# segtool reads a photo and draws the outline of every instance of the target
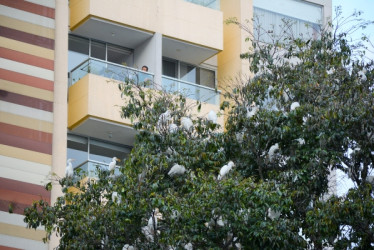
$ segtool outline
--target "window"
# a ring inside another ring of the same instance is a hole
[[[69,68],[69,72],[79,64],[89,58],[89,40],[84,38],[73,36],[69,36],[69,41],[68,45],[69,49]]]
[[[177,69],[177,61],[174,60],[164,59],[162,61],[162,73],[163,75],[175,78],[178,78]]]
[[[275,39],[279,39],[285,32],[291,32],[297,38],[303,38],[307,39],[312,38],[317,38],[320,30],[320,26],[323,18],[322,11],[322,6],[305,1],[293,0],[279,0],[275,2],[268,0],[254,0],[253,4],[254,8],[254,34],[255,38],[261,41],[270,43]],[[285,21],[291,23],[292,25],[290,30],[286,30],[284,23]]]
[[[170,59],[164,58],[162,64],[163,68],[162,69],[163,75],[179,79],[188,82],[205,86],[212,88],[215,88],[215,71],[209,69],[203,68],[183,62],[178,61]]]
[[[80,168],[84,170],[95,169],[95,166],[99,165],[100,166],[107,167],[110,162],[111,162],[113,157],[116,157],[121,160],[125,159],[130,151],[130,147],[123,145],[107,142],[85,137],[71,134],[68,134],[67,149],[67,158],[75,159],[74,164],[73,163],[74,168]]]
[[[115,45],[89,39],[73,35],[69,35],[69,72],[81,63],[90,57],[96,58],[101,60],[132,67],[133,65],[133,50]]]
[[[117,64],[126,65],[132,65],[132,51],[128,49],[123,48],[115,45],[109,45],[108,43],[107,48],[107,61],[112,62]]]
[[[101,42],[91,41],[91,57],[98,58],[96,59],[106,60],[106,44]]]

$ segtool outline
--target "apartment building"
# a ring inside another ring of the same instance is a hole
[[[267,1],[263,0],[48,0],[0,0],[0,208],[0,249],[44,249],[56,247],[57,241],[52,241],[49,245],[42,242],[44,235],[43,229],[33,230],[26,229],[23,220],[23,209],[40,198],[53,202],[60,193],[57,187],[48,193],[43,187],[51,172],[64,176],[67,158],[75,158],[74,167],[88,169],[95,165],[107,165],[112,157],[125,158],[131,149],[135,134],[129,120],[121,119],[118,106],[123,104],[117,86],[109,81],[127,78],[135,82],[150,79],[152,83],[149,87],[171,91],[183,91],[191,101],[199,100],[206,103],[205,113],[212,109],[218,110],[221,99],[220,90],[227,88],[227,79],[240,75],[250,75],[247,62],[240,59],[239,54],[248,50],[249,44],[245,40],[247,33],[232,25],[225,25],[223,21],[230,17],[235,17],[243,23],[257,15],[265,30],[275,29],[273,24],[285,17],[295,20],[299,34],[307,22],[318,28],[331,14],[331,1],[313,0],[308,1],[290,0]],[[147,72],[140,70],[144,64],[149,68]]]

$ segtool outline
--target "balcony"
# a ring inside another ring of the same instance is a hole
[[[204,86],[173,78],[164,76],[162,78],[162,89],[169,93],[174,93],[176,92],[181,93],[188,98],[215,105],[220,105],[220,91]]]
[[[149,82],[148,88],[153,88],[154,74],[128,67],[96,59],[90,58],[81,63],[71,71],[69,86],[73,85],[88,74],[92,74],[119,81],[129,81],[135,84],[143,82]],[[165,76],[163,76],[161,85],[163,90],[169,93],[180,93],[186,96],[187,98],[215,105],[220,105],[220,91],[204,86],[192,83],[178,79]]]
[[[121,118],[120,113],[120,107],[126,105],[126,98],[122,98],[116,84],[109,79],[122,80],[127,79],[136,83],[149,80],[150,84],[149,87],[153,89],[153,74],[137,70],[132,68],[91,58],[89,58],[73,69],[70,73],[70,84],[68,96],[68,129],[75,134],[78,134],[107,141],[128,145],[133,145],[136,132],[133,128],[130,120]],[[195,115],[206,115],[210,110],[219,111],[219,93],[214,89],[168,77],[162,76],[162,87],[168,92],[180,91],[187,95],[187,100],[188,104],[192,104],[197,100],[202,101],[207,103],[202,108],[201,113]],[[223,125],[223,117],[219,117],[218,123]]]
[[[111,79],[121,81],[130,81],[136,84],[143,82],[147,82],[152,83],[154,79],[154,74],[132,68],[121,65],[108,62],[93,58],[89,58],[81,63],[70,72],[70,78],[69,87],[74,84],[85,76],[89,73],[105,77]]]

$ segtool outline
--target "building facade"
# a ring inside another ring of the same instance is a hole
[[[290,0],[265,1],[259,0],[53,0],[0,0],[0,217],[0,249],[51,249],[59,243],[55,238],[48,245],[41,242],[45,234],[43,229],[33,230],[26,229],[23,220],[23,209],[39,198],[52,202],[61,194],[57,186],[48,193],[43,186],[51,179],[50,172],[64,177],[67,158],[75,158],[74,167],[89,169],[95,164],[107,165],[112,157],[125,158],[131,149],[135,134],[129,120],[121,119],[118,106],[123,104],[116,85],[108,83],[109,79],[120,80],[126,78],[135,82],[149,79],[153,88],[169,91],[183,91],[191,102],[198,100],[207,103],[203,115],[212,109],[217,111],[221,100],[220,91],[227,87],[228,79],[241,75],[250,76],[248,62],[241,60],[239,54],[248,50],[249,44],[244,40],[249,34],[233,25],[224,25],[226,18],[235,17],[243,23],[257,16],[265,31],[277,29],[271,25],[283,17],[292,18],[297,24],[299,34],[306,23],[318,28],[331,14],[331,1],[313,0],[308,1]],[[140,70],[144,64],[149,68],[147,72]]]

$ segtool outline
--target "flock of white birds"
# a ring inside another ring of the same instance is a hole
[[[162,218],[162,214],[156,209],[155,209],[152,216],[150,217],[146,226],[142,227],[142,231],[147,240],[151,242],[154,240],[154,235],[158,233],[157,226],[158,220]],[[158,120],[157,127],[160,130],[166,127],[168,128],[169,133],[175,133],[180,128],[174,123],[168,124],[172,118],[171,113],[168,109],[167,111],[161,114]],[[186,173],[187,169],[182,165],[175,163],[167,174],[171,177],[180,176]],[[230,161],[223,166],[222,166],[217,177],[218,181],[222,180],[235,166],[234,162]],[[181,117],[181,124],[182,128],[189,132],[193,126],[193,121],[188,117]],[[271,163],[272,162],[277,151],[279,151],[279,144],[277,143],[271,146],[268,152],[268,157]],[[66,177],[73,177],[74,173],[74,169],[72,165],[73,159],[68,159],[67,162],[66,173]],[[259,110],[255,103],[251,104],[249,109],[247,106],[247,118],[253,117]],[[114,156],[108,166],[108,171],[114,174],[114,171],[117,166],[117,162],[121,160]],[[270,207],[267,212],[267,216],[272,220],[279,218],[281,212],[273,211]],[[207,120],[212,123],[217,123],[217,115],[212,109],[207,116]],[[112,201],[118,204],[121,202],[121,196],[116,192],[112,192]],[[293,102],[290,107],[290,112],[301,106],[298,102]],[[123,246],[123,250],[130,250],[135,249],[132,245],[127,244]],[[216,223],[220,226],[224,226],[224,223],[221,216]],[[305,144],[303,137],[295,140],[301,145]],[[193,249],[191,243],[187,243],[184,248],[187,249]],[[368,181],[374,184],[374,176],[369,176]]]

